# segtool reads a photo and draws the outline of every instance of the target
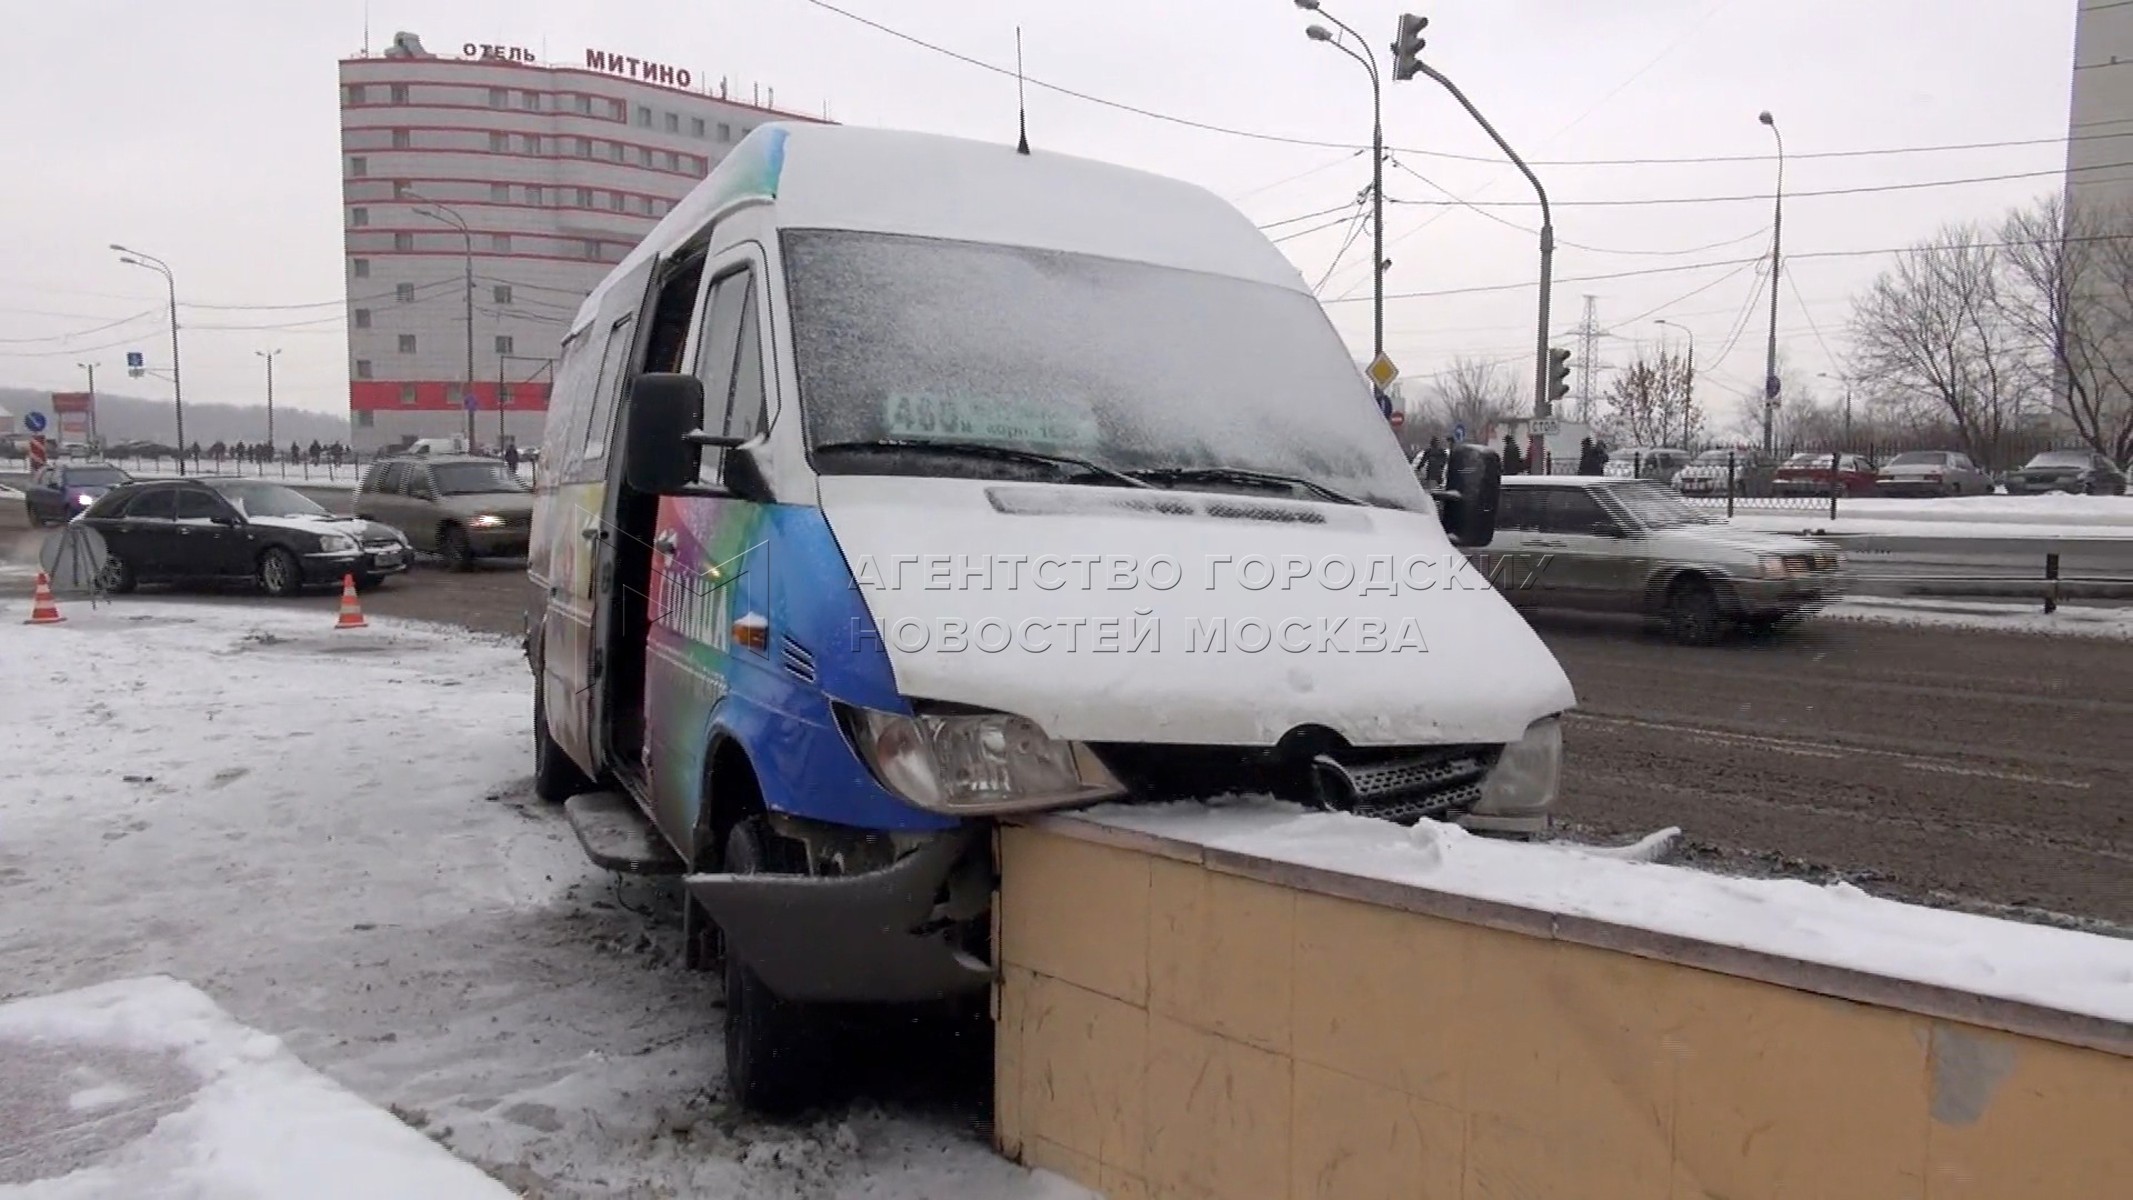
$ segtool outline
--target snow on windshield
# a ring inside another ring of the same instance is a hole
[[[1055,251],[842,231],[794,230],[783,234],[801,391],[811,445],[887,439],[975,441],[1080,457],[1115,469],[1234,468],[1300,477],[1374,503],[1422,511],[1427,502],[1346,349],[1309,294],[1229,277]],[[927,458],[928,471],[990,475],[997,463]],[[863,465],[817,464],[820,470],[881,469],[879,458]]]
[[[1686,524],[1710,523],[1710,518],[1684,501],[1674,492],[1650,481],[1638,481],[1609,488],[1610,494],[1631,517],[1647,528],[1668,528]]]
[[[2082,451],[2048,451],[2037,454],[2030,462],[2028,466],[2074,467],[2086,467],[2089,463],[2089,453]]]
[[[1889,466],[1931,465],[1936,466],[1945,464],[1947,456],[1942,452],[1908,452],[1898,455],[1889,462]]]

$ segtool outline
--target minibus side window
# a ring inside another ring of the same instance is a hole
[[[729,427],[735,389],[741,373],[737,352],[742,350],[742,328],[755,329],[750,313],[752,302],[752,273],[746,267],[717,278],[712,285],[696,369],[705,387],[705,429],[725,432]],[[722,456],[706,454],[699,481],[716,487]],[[753,371],[760,392],[760,358],[755,355]]]
[[[725,427],[728,436],[750,438],[761,432],[765,407],[765,391],[755,295],[751,279],[743,299],[742,319],[739,331],[739,345]]]
[[[603,352],[600,371],[594,394],[581,461],[592,462],[605,458],[607,440],[611,431],[618,380],[633,343],[635,318],[634,314],[619,318],[610,329]]]

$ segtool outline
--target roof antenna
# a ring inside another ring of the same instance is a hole
[[[366,58],[370,57],[370,7],[367,0],[363,8],[363,44],[362,57]]]
[[[1019,137],[1017,153],[1026,156],[1031,153],[1027,133],[1026,108],[1026,97],[1024,87],[1022,41],[1022,32],[1019,24],[1016,28],[1017,54],[1017,63],[1016,72],[1018,96],[1018,115]]]

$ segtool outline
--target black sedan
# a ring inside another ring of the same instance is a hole
[[[2127,478],[2104,456],[2088,450],[2056,450],[2039,453],[2020,469],[2008,473],[2004,481],[2009,495],[2051,492],[2097,495],[2117,495],[2126,492]]]
[[[119,468],[103,463],[51,464],[38,468],[24,492],[26,512],[32,526],[47,524],[65,524],[113,488],[131,482],[132,477]]]
[[[307,586],[337,583],[350,574],[363,586],[408,569],[413,555],[404,536],[388,526],[336,516],[305,496],[278,483],[234,477],[209,477],[175,481],[133,483],[113,490],[94,503],[79,521],[102,536],[108,552],[102,580],[107,591],[127,592],[139,583],[250,580],[270,596],[293,595]]]

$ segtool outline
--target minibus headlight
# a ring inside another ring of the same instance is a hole
[[[1562,748],[1560,722],[1553,716],[1533,723],[1519,740],[1506,745],[1496,765],[1483,780],[1480,797],[1473,810],[1479,814],[1493,815],[1544,811],[1552,807],[1558,790]]]
[[[950,815],[978,815],[1041,809],[1100,800],[1122,794],[1125,789],[1085,744],[1052,738],[1026,718],[1000,713],[906,715],[839,705],[841,722],[857,753],[884,786],[920,809]]]

